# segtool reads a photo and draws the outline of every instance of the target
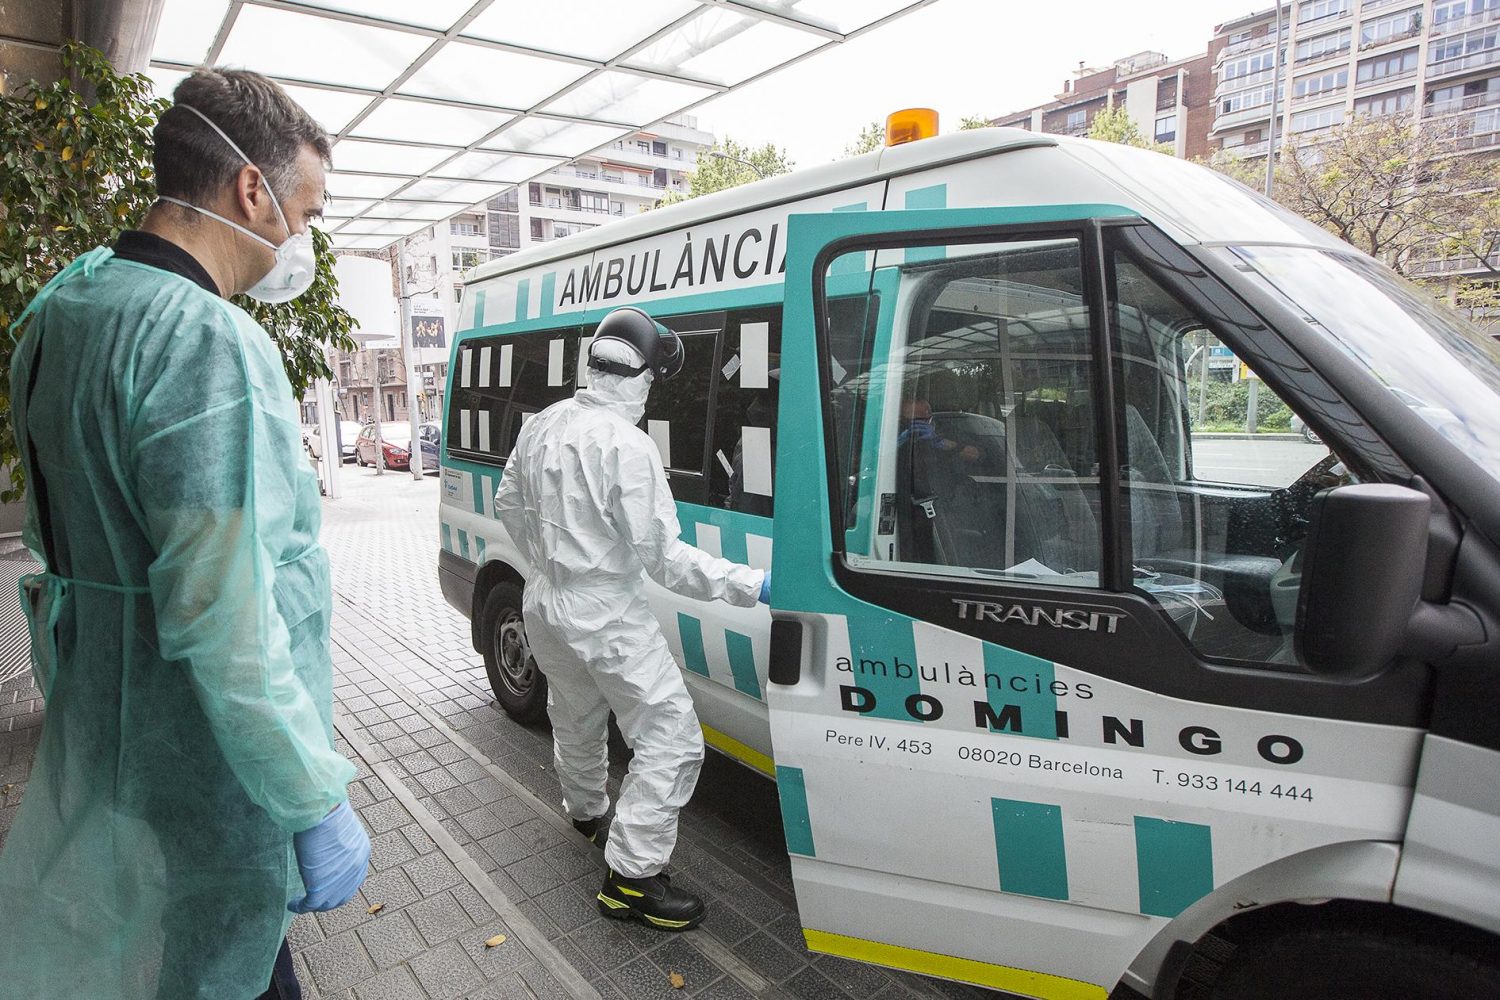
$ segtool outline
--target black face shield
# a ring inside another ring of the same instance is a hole
[[[650,369],[656,380],[670,379],[681,371],[684,363],[684,349],[678,335],[653,319],[642,310],[632,307],[624,307],[611,312],[601,322],[594,333],[594,340],[617,340],[629,344],[647,361],[644,366],[635,366],[606,360],[591,356],[587,365],[594,370],[626,377],[635,377]]]

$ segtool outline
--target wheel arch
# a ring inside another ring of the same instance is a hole
[[[481,618],[484,602],[491,589],[499,583],[510,583],[519,588],[524,588],[524,578],[521,573],[508,563],[498,558],[482,563],[476,575],[469,618],[471,626],[471,644],[476,652],[483,652],[480,643]]]
[[[1500,939],[1487,931],[1432,913],[1391,903],[1391,894],[1401,853],[1399,844],[1367,841],[1328,845],[1284,858],[1235,879],[1195,903],[1157,933],[1128,969],[1120,984],[1157,1000],[1200,1000],[1236,949],[1254,941],[1318,926],[1358,927],[1376,932],[1469,945],[1479,955],[1500,952]]]

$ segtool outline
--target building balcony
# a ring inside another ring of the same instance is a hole
[[[1467,112],[1442,120],[1443,132],[1458,150],[1488,149],[1500,143],[1500,108],[1490,107],[1482,110]]]
[[[1265,156],[1270,146],[1269,140],[1263,140],[1253,143],[1247,143],[1236,146],[1223,146],[1223,151],[1231,154],[1241,159],[1253,159]]]
[[[1477,255],[1465,254],[1442,257],[1437,256],[1409,261],[1406,266],[1406,272],[1409,276],[1422,277],[1454,276],[1479,273],[1492,273],[1500,270],[1500,253],[1490,255],[1487,260],[1481,261]]]
[[[1434,23],[1430,26],[1429,33],[1431,37],[1444,36],[1489,24],[1500,19],[1500,7],[1475,13],[1462,17]]]
[[[1329,26],[1351,18],[1352,14],[1350,8],[1318,17],[1297,22],[1297,30],[1299,34],[1311,31],[1320,31]]]
[[[1374,89],[1379,90],[1387,89],[1398,83],[1415,78],[1418,72],[1414,68],[1397,74],[1369,78],[1364,80],[1356,79],[1354,85],[1356,91],[1361,91]]]
[[[1363,40],[1359,43],[1359,52],[1364,53],[1388,45],[1408,40],[1420,36],[1422,32],[1420,21],[1407,29],[1381,38],[1372,39],[1367,41]]]
[[[1263,35],[1226,46],[1221,52],[1220,58],[1223,59],[1270,47],[1274,36],[1274,32],[1268,32]]]
[[[564,202],[558,204],[556,199],[545,199],[543,204],[531,203],[531,218],[540,218],[563,222],[596,225],[602,224],[612,218],[624,217],[625,213],[623,204],[619,211],[612,211],[606,208],[590,207]]]
[[[1298,108],[1323,102],[1343,101],[1347,94],[1347,86],[1342,86],[1301,95],[1294,95],[1291,100],[1291,105]]]
[[[1225,114],[1216,115],[1213,126],[1213,131],[1220,131],[1226,129],[1238,127],[1259,121],[1268,121],[1271,115],[1270,110],[1270,104],[1266,103],[1252,108],[1242,109]]]
[[[1500,62],[1500,47],[1498,47],[1430,64],[1426,68],[1426,79],[1430,80],[1465,73]]]
[[[1347,61],[1351,50],[1351,46],[1345,46],[1334,50],[1330,50],[1317,54],[1294,59],[1293,65],[1299,68],[1309,67],[1323,62],[1340,61]]]
[[[1429,104],[1424,108],[1423,117],[1427,119],[1438,118],[1463,112],[1492,107],[1500,106],[1500,90],[1470,95],[1457,99]]]
[[[685,153],[682,157],[675,156],[670,149],[666,154],[657,154],[641,150],[630,141],[604,147],[591,154],[589,158],[646,167],[685,171],[693,170],[696,166],[696,155],[690,156]]]
[[[1222,99],[1223,94],[1270,83],[1275,75],[1275,69],[1271,68],[1227,79],[1220,80],[1215,90],[1215,99]]]

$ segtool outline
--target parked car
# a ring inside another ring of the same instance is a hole
[[[340,446],[342,459],[345,463],[355,460],[355,443],[362,430],[361,424],[355,421],[345,420],[339,422]],[[309,449],[315,458],[322,459],[322,444],[320,436],[320,425],[313,425],[306,438]]]
[[[424,474],[436,475],[439,471],[441,451],[441,426],[433,421],[420,425],[418,433],[421,447],[421,455],[422,467]]]
[[[382,433],[380,438],[384,467],[396,470],[406,470],[410,468],[410,438],[403,425],[397,424],[392,431]],[[356,439],[355,460],[360,467],[376,465],[376,433],[374,425],[366,425]]]

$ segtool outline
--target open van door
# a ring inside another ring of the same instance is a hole
[[[783,433],[778,465],[770,714],[778,784],[800,913],[810,949],[1040,997],[1103,998],[1128,959],[1100,954],[1100,942],[1127,936],[1140,913],[1112,917],[1071,907],[1062,816],[1056,796],[999,781],[1058,725],[1057,709],[1088,694],[1066,690],[1050,660],[984,642],[963,627],[1017,610],[1096,637],[1115,630],[1118,620],[1083,579],[1100,571],[1098,471],[1074,468],[1060,439],[1057,454],[1022,455],[1016,432],[1054,402],[1077,438],[1096,438],[1101,326],[1096,253],[1088,245],[1101,220],[1133,215],[1108,205],[1006,210],[903,211],[794,216],[789,220],[780,425],[800,434]],[[1006,603],[992,590],[1012,580],[1028,595],[1024,604]],[[990,735],[1018,707],[1021,739]],[[1043,591],[1034,581],[1050,571],[1055,578]]]
[[[1274,333],[1132,210],[1106,205],[797,214],[790,219],[783,327],[769,708],[776,773],[801,920],[810,949],[1038,997],[1104,999],[1167,924],[1232,908],[1215,890],[1285,857],[1400,840],[1416,755],[1415,709],[1424,681],[1397,671],[1355,691],[1296,671],[1288,621],[1297,593],[1294,511],[1342,472],[1327,448],[1297,441],[1282,483],[1206,481],[1187,417],[1185,360],[1210,330],[1237,348],[1260,347],[1256,365],[1275,374]],[[1361,861],[1393,874],[1394,850],[1380,850]]]

